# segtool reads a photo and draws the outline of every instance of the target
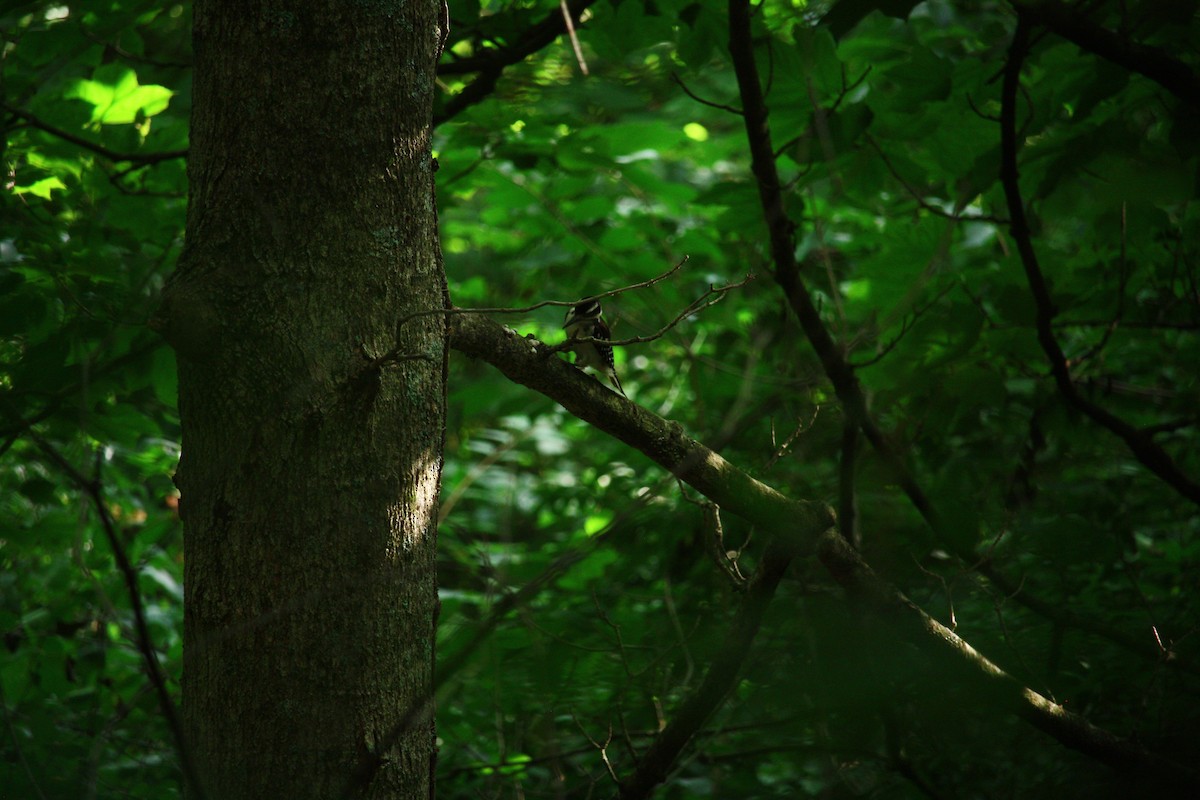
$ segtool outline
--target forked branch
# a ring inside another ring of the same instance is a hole
[[[769,133],[768,116],[754,55],[749,3],[745,0],[729,0],[730,50],[740,90],[752,167],[770,236],[770,249],[776,277],[847,413],[895,473],[903,491],[945,544],[952,547],[955,542],[899,452],[893,448],[869,413],[860,383],[821,319],[800,274],[793,241],[794,229],[785,209]],[[1150,773],[1159,759],[1102,731],[1063,723],[1076,719],[1031,690],[1021,687],[1008,708],[1047,732],[1064,744],[1112,764]],[[864,574],[861,570],[840,568],[834,556],[853,556],[853,549],[835,532],[823,536],[825,563],[835,577],[847,587]],[[948,640],[941,626],[923,624],[917,640],[926,650],[935,651]],[[973,669],[1015,681],[980,656]],[[1011,584],[984,563],[979,570],[999,586]],[[969,557],[969,548],[953,547],[961,557]],[[978,656],[964,642],[953,645]],[[1195,784],[1195,776],[1188,773],[1180,779]],[[1018,586],[1012,593],[1028,604]],[[1015,83],[1010,93],[1015,106]],[[1172,763],[1173,770],[1188,772]]]
[[[802,278],[793,245],[793,225],[785,211],[770,140],[767,111],[754,58],[749,19],[738,0],[731,0],[731,53],[743,98],[748,144],[770,238],[774,276],[814,350],[847,415],[857,424],[870,444],[893,475],[897,485],[947,549],[983,575],[1000,592],[1060,625],[1090,632],[1157,663],[1164,661],[1154,643],[1129,635],[1100,620],[1081,616],[1062,604],[1041,599],[998,570],[989,560],[979,561],[970,547],[961,546],[962,538],[948,528],[911,469],[903,452],[896,447],[869,412],[866,398],[854,370],[826,328]],[[1195,674],[1196,666],[1174,655],[1164,662],[1172,667]]]
[[[1001,179],[1009,211],[1010,227],[1036,308],[1036,324],[1038,341],[1048,360],[1057,388],[1066,401],[1085,415],[1123,440],[1138,461],[1175,491],[1195,504],[1200,505],[1200,484],[1184,473],[1171,456],[1146,433],[1081,395],[1073,382],[1065,355],[1054,334],[1053,321],[1057,312],[1035,251],[1020,189],[1018,163],[1017,97],[1020,87],[1020,77],[1029,42],[1030,20],[1020,12],[1004,73],[1001,98]]]
[[[833,512],[825,505],[786,498],[689,437],[676,425],[607,391],[560,360],[542,358],[525,340],[481,315],[461,315],[450,322],[451,347],[468,355],[486,360],[510,378],[553,399],[574,415],[640,451],[725,509],[746,519],[772,538],[779,557],[810,550],[816,542],[823,562],[837,581],[854,594],[864,596],[875,610],[895,624],[896,632],[937,661],[954,665],[956,674],[965,686],[988,689],[980,695],[980,703],[1015,713],[1067,745],[1114,766],[1182,786],[1200,786],[1192,771],[1090,724],[1024,686],[920,610],[895,589],[877,578],[836,530]],[[625,797],[642,797],[661,777],[720,699],[719,687],[733,684],[741,661],[722,657],[713,662],[703,685],[677,712],[679,723],[662,745],[648,751],[647,763],[625,782]],[[749,597],[728,637],[752,636],[755,629],[753,601]]]

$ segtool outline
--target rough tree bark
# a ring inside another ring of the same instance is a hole
[[[237,0],[197,0],[194,24],[195,68],[186,247],[156,322],[178,353],[184,446],[178,475],[186,548],[184,720],[188,748],[198,767],[203,795],[210,798],[335,797],[345,794],[355,776],[370,778],[365,797],[428,797],[433,749],[429,706],[436,597],[434,566],[435,526],[444,423],[445,327],[442,316],[422,316],[399,331],[406,361],[378,370],[369,361],[396,343],[396,320],[411,312],[446,305],[445,282],[437,244],[429,137],[439,30],[437,1],[368,3],[316,0],[285,4]]]

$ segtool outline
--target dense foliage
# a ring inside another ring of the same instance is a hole
[[[810,296],[869,400],[869,413],[907,473],[860,435],[774,280],[768,233],[750,160],[724,6],[679,0],[579,2],[578,54],[552,0],[453,1],[435,140],[443,249],[455,306],[512,307],[577,298],[649,280],[688,258],[670,278],[604,301],[616,338],[652,336],[710,288],[752,279],[648,342],[618,349],[617,366],[630,397],[787,495],[838,505],[843,528],[877,572],[1028,686],[1111,731],[1184,763],[1200,756],[1197,608],[1200,357],[1200,210],[1196,202],[1200,104],[1116,57],[1105,57],[1032,19],[1016,112],[1021,197],[1047,293],[1036,291],[1001,179],[1003,90],[1017,15],[1009,3],[814,3],[767,0],[754,13],[754,44],[786,209]],[[28,2],[1,11],[5,190],[0,246],[0,688],[4,717],[0,783],[15,797],[169,797],[180,791],[176,753],[144,663],[127,579],[134,576],[152,644],[180,696],[183,544],[171,475],[180,450],[173,354],[147,324],[182,245],[190,70],[189,7],[117,0],[101,6]],[[444,797],[588,796],[612,793],[718,654],[742,592],[709,553],[728,550],[746,576],[760,559],[766,535],[727,513],[718,545],[701,499],[643,456],[480,362],[451,360],[440,552],[439,790]],[[664,797],[1018,796],[1127,791],[1105,767],[991,708],[856,612],[815,559],[800,557],[782,584],[738,684],[672,770]],[[1103,26],[1137,55],[1172,59],[1198,52],[1194,3],[1094,3],[1076,27]],[[562,307],[493,316],[523,334],[559,342]]]

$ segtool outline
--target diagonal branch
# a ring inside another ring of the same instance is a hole
[[[1009,209],[1010,227],[1036,307],[1037,338],[1049,361],[1052,374],[1059,391],[1069,404],[1123,440],[1140,463],[1185,498],[1200,506],[1200,484],[1185,474],[1168,453],[1143,431],[1082,396],[1072,380],[1065,356],[1054,334],[1053,321],[1057,313],[1034,249],[1020,191],[1017,155],[1019,144],[1016,124],[1017,102],[1022,66],[1028,47],[1030,19],[1020,12],[1004,73],[1001,97],[1001,180]]]
[[[493,92],[504,69],[520,62],[530,55],[547,46],[559,36],[567,32],[568,20],[577,26],[584,11],[598,0],[570,0],[566,4],[569,17],[559,8],[550,11],[543,20],[522,32],[512,43],[505,47],[486,51],[476,56],[440,64],[438,68],[438,75],[479,73],[474,81],[457,94],[450,98],[439,112],[434,115],[433,123],[435,127],[485,99]]]
[[[89,479],[68,461],[52,444],[31,429],[25,433],[60,470],[66,474],[76,486],[88,496],[99,518],[130,596],[135,625],[137,649],[141,655],[149,678],[156,692],[160,708],[172,736],[189,791],[202,800],[204,795],[192,754],[185,738],[179,714],[166,685],[166,680],[149,632],[137,574],[117,534],[114,522],[106,504],[103,487],[99,480]]]
[[[151,165],[167,160],[187,157],[188,149],[141,153],[121,153],[45,122],[31,113],[0,102],[0,108],[35,128],[115,162],[127,162],[145,165]]]
[[[962,685],[987,689],[980,701],[1021,717],[1066,745],[1117,768],[1142,774],[1153,772],[1160,779],[1192,787],[1200,783],[1191,771],[1092,725],[1022,685],[874,575],[835,528],[832,510],[822,504],[788,499],[685,435],[678,424],[669,422],[607,390],[558,359],[544,359],[538,351],[541,343],[522,338],[482,316],[464,315],[450,319],[450,346],[469,356],[485,359],[511,379],[554,399],[569,412],[645,454],[727,510],[736,513],[774,537],[773,553],[792,553],[814,546],[830,574],[853,594],[865,596],[870,607],[931,658],[953,665]],[[685,746],[691,731],[706,718],[720,682],[733,681],[739,666],[724,658],[713,663],[710,688],[685,702],[689,712],[655,756],[656,763],[636,785],[652,788],[654,776],[669,767],[668,757]],[[729,636],[745,635],[750,629],[734,627]]]
[[[847,542],[834,529],[822,535],[817,555],[833,576],[852,596],[874,614],[890,623],[889,631],[918,646],[923,654],[955,676],[959,684],[975,690],[974,696],[994,708],[1014,714],[1063,744],[1119,771],[1136,774],[1148,783],[1145,791],[1154,796],[1152,788],[1182,797],[1200,791],[1200,777],[1195,770],[1146,750],[1134,740],[1121,738],[1091,723],[1025,686],[950,630],[932,618],[899,591],[878,577]]]
[[[726,510],[779,534],[799,547],[811,547],[817,535],[835,523],[832,510],[823,504],[790,499],[744,472],[701,443],[689,438],[678,423],[667,421],[613,392],[560,359],[546,359],[543,352],[549,347],[538,341],[525,338],[480,315],[458,315],[449,320],[450,345],[464,354],[487,361],[511,379],[550,397],[572,414],[638,450]]]
[[[779,545],[771,545],[764,554],[758,570],[748,587],[741,606],[700,686],[677,709],[671,722],[664,728],[641,758],[632,776],[622,783],[619,800],[637,800],[650,796],[656,786],[663,782],[684,748],[733,689],[761,625],[763,617],[792,558]]]
[[[1185,102],[1200,107],[1200,76],[1187,64],[1172,57],[1163,50],[1134,42],[1097,24],[1068,6],[1055,0],[1012,0],[1019,16],[1035,21],[1083,49],[1109,61],[1153,80]]]
[[[823,323],[800,273],[794,246],[794,227],[785,209],[770,137],[768,115],[754,59],[749,13],[743,0],[730,0],[730,49],[743,102],[745,124],[754,173],[769,235],[771,259],[775,269],[773,276],[783,291],[846,412],[861,428],[865,436],[901,479],[901,486],[927,520],[934,516],[932,507],[912,477],[908,468],[869,414],[865,396],[851,366]]]

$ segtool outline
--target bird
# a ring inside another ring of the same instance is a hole
[[[568,338],[585,340],[574,345],[575,359],[575,366],[579,368],[591,367],[601,372],[622,396],[627,398],[616,372],[612,345],[600,342],[585,341],[590,338],[605,340],[611,340],[611,331],[602,316],[603,312],[599,299],[589,298],[579,302],[567,312],[563,326]]]

